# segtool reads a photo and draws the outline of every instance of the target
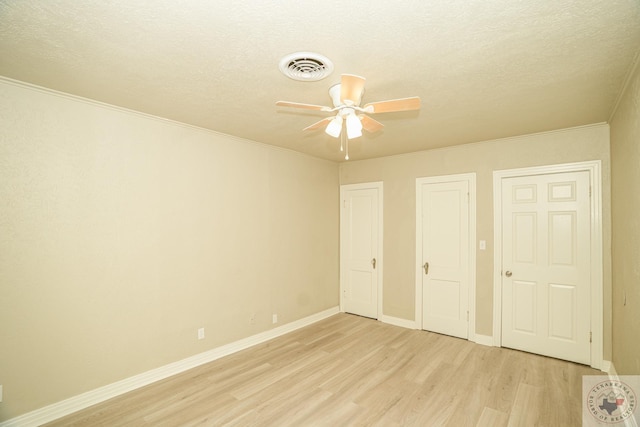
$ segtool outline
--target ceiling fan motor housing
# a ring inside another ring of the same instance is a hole
[[[342,105],[343,105],[341,98],[341,84],[339,83],[330,87],[329,92],[329,94],[332,100],[333,106],[337,108],[338,107]]]
[[[342,84],[338,83],[330,87],[329,94],[332,100],[333,105],[337,108],[343,106],[357,106],[360,104],[362,96],[364,92],[364,88],[360,94],[358,94],[357,99],[342,99]]]

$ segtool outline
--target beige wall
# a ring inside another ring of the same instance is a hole
[[[338,305],[339,193],[337,164],[102,105],[0,81],[0,352],[0,382],[4,387],[4,400],[0,405],[0,421],[272,328],[271,315],[277,313],[281,325]],[[207,338],[198,341],[196,331],[204,326]],[[249,322],[255,312],[255,325]]]
[[[613,288],[612,298],[613,320],[613,360],[614,366],[619,374],[640,374],[640,66],[636,65],[635,71],[631,77],[611,123],[612,204],[612,216],[613,228],[612,232]],[[626,305],[623,303],[626,295]]]
[[[477,176],[477,239],[487,241],[487,251],[477,250],[476,291],[476,334],[492,336],[493,281],[493,171],[497,170],[592,160],[602,160],[603,198],[604,292],[605,297],[604,306],[610,307],[611,268],[609,255],[610,243],[610,198],[609,125],[596,125],[560,131],[478,143],[405,155],[362,161],[352,161],[340,164],[340,184],[349,184],[383,180],[384,190],[384,315],[413,320],[415,312],[415,178],[422,177],[474,172]],[[604,356],[607,360],[610,355],[610,311],[605,308],[604,333]]]
[[[487,251],[477,251],[477,334],[492,334],[493,241],[492,170],[602,159],[604,227],[604,307],[611,307],[609,126],[599,125],[372,160],[337,164],[199,129],[0,80],[0,343],[0,382],[4,387],[4,402],[0,404],[0,421],[272,328],[271,313],[278,313],[280,325],[338,305],[338,184],[384,181],[384,315],[407,319],[414,317],[415,183],[416,177],[477,172],[477,238],[488,241]],[[612,152],[620,168],[623,191],[629,179],[638,184],[638,77],[614,120],[616,140]],[[628,288],[627,317],[616,321],[633,323],[635,329],[615,340],[614,361],[625,369],[632,353],[623,351],[631,336],[638,336],[638,316],[629,315],[640,303],[637,275],[638,244],[628,255],[628,277],[613,292]],[[625,222],[634,221],[638,200],[621,208],[619,228],[626,236]],[[605,359],[611,358],[611,311],[605,308]],[[206,328],[206,340],[196,341],[196,329]],[[255,325],[248,320],[255,313]]]

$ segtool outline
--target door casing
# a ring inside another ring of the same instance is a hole
[[[422,184],[441,183],[459,181],[467,181],[469,192],[469,282],[469,301],[468,308],[469,312],[468,337],[468,341],[475,341],[476,309],[476,189],[476,173],[467,173],[465,174],[460,174],[441,176],[416,178],[416,249],[415,253],[416,257],[415,266],[415,321],[417,330],[423,328],[422,310],[423,292],[423,284],[422,277],[423,273],[422,246],[421,237],[423,233],[422,224],[422,193],[421,188]]]
[[[502,179],[507,178],[567,172],[588,171],[590,178],[590,211],[591,253],[591,328],[592,337],[591,354],[591,367],[601,370],[603,363],[603,259],[602,236],[602,202],[601,161],[591,161],[494,171],[493,174],[494,220],[494,269],[493,342],[494,346],[501,347],[502,343],[502,222]]]

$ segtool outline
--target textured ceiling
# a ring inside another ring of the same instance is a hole
[[[386,113],[373,116],[386,126],[383,131],[351,141],[351,159],[362,159],[607,121],[640,46],[640,2],[636,0],[417,0],[397,2],[383,0],[317,1],[291,0],[256,1],[94,0],[0,0],[0,75],[30,83],[272,145],[279,146],[340,162],[339,142],[320,131],[302,133],[301,129],[323,118],[327,114],[279,108],[274,105],[277,99],[330,106],[327,90],[344,72],[367,77],[364,102],[414,96],[423,99],[420,112]],[[299,82],[283,76],[277,66],[283,56],[298,51],[314,51],[326,56],[336,65],[332,75],[318,82]]]

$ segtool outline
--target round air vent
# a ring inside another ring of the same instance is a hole
[[[318,81],[323,79],[331,74],[333,70],[333,64],[329,59],[319,54],[310,52],[298,52],[286,56],[280,60],[279,67],[282,73],[288,77],[300,81]]]

